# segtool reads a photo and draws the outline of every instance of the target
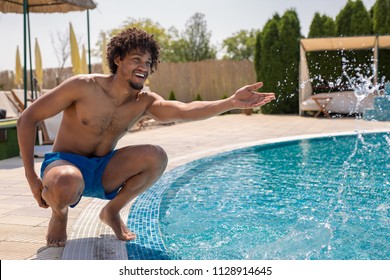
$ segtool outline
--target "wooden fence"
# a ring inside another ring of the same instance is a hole
[[[170,92],[174,92],[177,100],[188,102],[195,100],[196,96],[199,94],[203,100],[213,100],[220,99],[225,96],[231,96],[236,90],[242,86],[256,81],[256,77],[253,63],[249,61],[215,60],[205,61],[181,63],[162,63],[157,71],[150,77],[150,85],[151,89],[165,98],[169,98]]]

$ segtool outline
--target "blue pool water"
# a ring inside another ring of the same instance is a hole
[[[138,240],[128,244],[129,258],[186,259],[390,259],[390,134],[382,133],[300,140],[271,144],[237,150],[196,161],[167,173],[153,188],[138,199],[129,217],[129,227],[140,235]]]

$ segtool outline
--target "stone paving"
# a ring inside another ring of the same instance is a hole
[[[41,259],[123,259],[127,257],[126,253],[125,242],[117,241],[111,229],[101,223],[97,216],[105,202],[95,199],[83,198],[77,207],[69,211],[68,234],[68,242],[65,248],[49,248],[45,246],[46,229],[50,218],[51,209],[42,209],[38,207],[31,194],[25,178],[21,159],[17,157],[0,161],[0,259],[4,260]],[[161,146],[167,151],[169,158],[168,170],[199,158],[234,149],[278,140],[298,137],[374,131],[390,131],[390,122],[382,122],[370,121],[354,118],[338,118],[334,119],[291,116],[277,116],[254,114],[250,116],[235,114],[215,117],[207,120],[164,126],[159,126],[155,129],[145,129],[138,132],[129,133],[119,141],[117,148],[129,145],[142,144],[156,144]],[[122,217],[127,218],[131,204],[122,211]],[[39,170],[42,160],[38,158],[35,160],[36,170]]]

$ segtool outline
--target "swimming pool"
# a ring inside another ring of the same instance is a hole
[[[390,137],[388,133],[376,133],[289,141],[240,149],[195,161],[166,173],[157,184],[137,199],[129,216],[128,227],[138,233],[138,238],[127,246],[129,259],[390,259],[390,152]]]

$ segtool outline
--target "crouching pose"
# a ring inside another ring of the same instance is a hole
[[[124,31],[110,41],[107,50],[107,58],[112,75],[91,74],[87,75],[78,75],[70,78],[38,99],[22,113],[18,120],[18,136],[20,149],[25,169],[25,174],[33,195],[40,207],[51,208],[52,213],[46,237],[48,246],[65,246],[67,238],[68,207],[75,207],[83,196],[92,197],[109,200],[100,213],[101,221],[111,227],[119,240],[132,240],[136,235],[130,231],[120,217],[120,210],[128,203],[155,183],[165,170],[167,163],[167,155],[161,147],[152,145],[139,145],[115,149],[117,142],[137,121],[146,116],[150,117],[160,122],[185,121],[204,119],[232,109],[259,107],[275,99],[274,93],[261,93],[257,92],[263,83],[257,83],[240,88],[229,98],[216,101],[201,101],[186,103],[165,100],[156,93],[142,91],[146,78],[158,68],[159,46],[152,36],[139,29],[133,28]],[[37,125],[42,121],[55,115],[63,111],[63,118],[51,153],[46,154],[39,175],[34,169],[34,145]]]

